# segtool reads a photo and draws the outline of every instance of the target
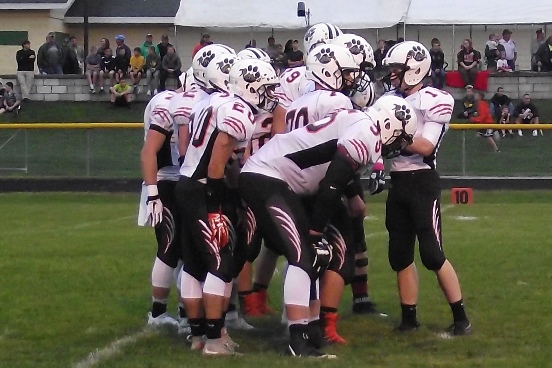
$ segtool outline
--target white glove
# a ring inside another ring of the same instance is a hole
[[[146,201],[147,207],[147,220],[150,224],[153,227],[162,222],[163,216],[163,205],[160,199],[158,191],[157,185],[148,185],[146,186],[148,196]]]

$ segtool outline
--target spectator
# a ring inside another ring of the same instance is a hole
[[[515,72],[516,68],[515,64],[517,59],[517,54],[515,42],[511,38],[512,33],[509,29],[505,29],[502,34],[503,38],[499,42],[504,48],[506,55],[506,59],[511,69]]]
[[[200,49],[204,47],[213,43],[210,39],[210,35],[208,34],[203,34],[199,42],[194,47],[192,54],[192,60],[197,53]]]
[[[298,40],[293,40],[292,45],[292,50],[286,54],[287,62],[289,68],[299,67],[304,65],[303,54],[303,52],[298,49],[299,45],[299,44]]]
[[[244,47],[247,48],[254,48],[258,47],[256,45],[256,41],[257,40],[254,39],[250,40],[248,44]]]
[[[466,93],[462,100],[463,110],[463,111],[458,114],[457,117],[459,119],[470,119],[473,115],[476,110],[474,93],[472,85],[468,85],[464,88],[466,89]]]
[[[494,121],[490,111],[488,103],[484,100],[484,96],[482,92],[476,92],[475,95],[476,110],[470,118],[470,122],[478,124],[492,124]],[[499,148],[498,148],[494,139],[494,129],[482,129],[478,131],[478,136],[485,138],[487,142],[491,148],[494,152],[500,152]]]
[[[71,47],[69,38],[65,38],[62,45],[62,68],[63,74],[69,75],[70,74],[81,74],[81,70],[79,64],[76,54]]]
[[[289,39],[286,43],[284,47],[284,54],[286,55],[293,50],[292,49],[293,40]]]
[[[276,47],[277,52],[273,60],[274,67],[275,67],[278,74],[279,76],[286,68],[286,60],[285,55],[283,51],[283,47],[281,44],[277,44]]]
[[[499,46],[498,41],[498,37],[494,34],[490,34],[489,39],[486,43],[485,51],[484,52],[486,60],[487,68],[490,72],[496,71],[497,61],[499,58],[500,54],[498,46]]]
[[[385,40],[380,39],[377,44],[377,48],[374,52],[374,57],[376,65],[375,68],[377,69],[381,69],[382,67],[382,62],[385,57],[387,52]]]
[[[30,41],[27,40],[22,43],[22,49],[16,53],[16,58],[18,66],[17,71],[17,77],[21,90],[23,101],[30,101],[30,91],[33,85],[34,81],[34,73],[35,67],[36,55],[35,51],[30,48],[31,44]]]
[[[175,52],[175,47],[169,46],[167,50],[167,54],[162,60],[162,67],[160,73],[160,91],[164,91],[166,86],[166,82],[167,78],[171,75],[175,77],[177,81],[178,88],[182,87],[181,86],[179,77],[181,73],[181,69],[182,65],[179,56]]]
[[[552,71],[552,36],[550,36],[538,49],[536,57],[537,61],[537,65],[541,67],[541,71],[545,72]]]
[[[169,47],[173,47],[173,45],[169,43],[169,39],[168,35],[164,34],[163,36],[162,34],[162,39],[160,43],[157,45],[160,57],[163,59],[167,53],[168,46]]]
[[[429,51],[431,59],[431,74],[432,84],[434,88],[443,89],[445,80],[445,67],[444,54],[441,49],[440,42],[437,38],[433,38],[431,42],[432,46],[431,50]]]
[[[40,60],[42,65],[42,69],[45,74],[62,74],[62,49],[60,45],[55,41],[55,35],[53,32],[48,34],[47,42],[43,45],[39,51],[38,60]]]
[[[101,60],[100,71],[99,76],[100,74],[100,93],[104,93],[104,81],[107,75],[109,76],[110,82],[109,87],[113,86],[114,84],[116,70],[116,64],[115,57],[112,53],[112,48],[105,48],[103,51],[104,56],[102,56]]]
[[[155,47],[150,46],[148,55],[146,58],[146,64],[147,90],[147,95],[156,95],[159,84],[159,74],[161,66],[161,60],[160,56],[156,52]]]
[[[119,50],[123,49],[125,52],[125,56],[128,60],[132,56],[132,52],[130,48],[130,47],[125,44],[125,39],[124,35],[120,34],[115,37],[116,42],[117,46],[116,50],[116,54],[119,55]]]
[[[80,75],[84,69],[84,48],[78,45],[78,42],[77,37],[71,35],[70,40],[70,46],[76,55],[79,66],[80,71]]]
[[[121,79],[127,78],[126,77],[130,64],[130,58],[126,58],[126,52],[124,48],[119,48],[117,52],[118,52],[115,58],[115,73],[116,81],[119,83]]]
[[[516,118],[516,124],[539,124],[539,113],[537,108],[531,101],[530,94],[524,94],[521,103],[515,107],[513,116]],[[532,135],[536,137],[538,134],[537,130],[533,130]],[[524,135],[521,130],[518,130],[518,134],[520,137]],[[541,137],[543,134],[542,129],[540,131]]]
[[[403,37],[399,37],[396,42],[396,43],[400,43],[405,41]]]
[[[19,111],[20,107],[20,101],[13,89],[14,86],[12,82],[7,82],[6,85],[3,97],[3,112],[0,108],[0,115],[4,112],[12,112],[17,115]]]
[[[506,59],[506,52],[504,51],[500,51],[500,58],[497,62],[497,72],[510,72],[514,71],[510,68],[510,65],[508,61]]]
[[[92,46],[89,54],[86,59],[86,74],[90,89],[90,93],[96,94],[95,87],[98,82],[98,78],[100,70],[100,65],[102,61],[101,56],[97,52],[97,48],[94,46]],[[102,85],[103,88],[103,82]]]
[[[101,40],[101,44],[97,51],[99,55],[103,57],[105,53],[105,50],[109,48],[110,50],[110,43],[109,39],[105,38],[102,38]]]
[[[151,33],[147,33],[145,41],[140,48],[141,52],[141,54],[145,59],[149,54],[149,49],[150,47],[154,47],[155,53],[159,55],[159,50],[157,46],[153,44],[153,36]]]
[[[117,84],[110,88],[110,100],[113,107],[117,107],[126,106],[129,108],[131,107],[132,95],[132,88],[126,83],[126,78],[121,78]]]
[[[531,43],[531,70],[534,71],[539,71],[539,68],[540,69],[538,64],[537,53],[541,45],[545,43],[544,33],[543,32],[542,28],[540,28],[536,30],[536,38],[533,39]]]
[[[500,114],[498,118],[498,123],[501,124],[510,124],[510,120],[511,112],[508,107],[503,107]],[[508,131],[508,135],[509,137],[513,137],[514,135],[513,131],[510,128]],[[506,138],[506,130],[501,130],[501,134],[502,138]]]
[[[45,74],[44,69],[46,66],[46,62],[44,58],[44,54],[46,54],[42,51],[44,50],[44,45],[48,43],[49,41],[49,37],[47,36],[45,40],[47,42],[45,43],[39,47],[37,54],[37,65],[40,74]]]
[[[142,77],[143,72],[145,65],[145,58],[141,55],[141,51],[140,47],[136,47],[133,52],[133,56],[130,59],[130,67],[129,71],[131,82],[133,85],[134,92],[137,96],[140,92],[139,83]]]
[[[510,114],[512,114],[514,110],[514,106],[509,97],[504,92],[503,87],[498,87],[496,92],[491,99],[490,110],[493,117],[498,117],[504,107],[508,108]]]
[[[466,86],[469,85],[473,86],[478,70],[478,66],[481,58],[481,54],[477,50],[473,49],[471,39],[464,39],[461,51],[457,55],[458,69]]]
[[[276,60],[276,59],[279,55],[278,46],[275,42],[275,38],[271,36],[272,37],[268,37],[267,43],[268,42],[267,46],[265,50],[268,54],[272,60]]]

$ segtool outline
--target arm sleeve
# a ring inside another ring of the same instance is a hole
[[[423,128],[422,137],[426,139],[432,143],[435,148],[444,134],[448,128],[447,124],[438,123],[434,122],[426,122]]]
[[[226,103],[218,108],[216,118],[218,130],[226,133],[234,138],[238,141],[241,142],[250,140],[254,131],[254,118],[250,108],[243,103],[238,101],[232,101]]]
[[[359,166],[365,166],[371,163],[377,162],[381,157],[381,139],[376,126],[371,120],[366,118],[356,122],[356,123],[348,127],[338,140],[337,144],[342,148],[342,153],[347,156]]]

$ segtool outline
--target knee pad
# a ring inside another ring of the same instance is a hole
[[[307,272],[296,266],[290,265],[289,264],[284,282],[284,303],[287,305],[295,305],[309,307],[311,283],[311,279],[307,273]]]
[[[355,259],[355,267],[360,268],[368,266],[368,258],[365,256],[362,258]]]
[[[209,272],[207,275],[205,282],[203,286],[203,293],[208,294],[224,297],[226,290],[226,283],[220,278],[216,276]]]
[[[230,299],[232,294],[233,288],[233,281],[229,281],[231,282],[225,283],[224,297]]]
[[[163,262],[163,261],[156,257],[153,265],[151,279],[151,283],[153,287],[166,288],[170,288],[173,280],[173,275],[174,269]]]
[[[184,299],[202,299],[202,292],[203,286],[201,282],[186,272],[182,271],[180,290],[181,290],[181,297]]]

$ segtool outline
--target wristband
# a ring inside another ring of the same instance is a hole
[[[158,196],[159,194],[158,190],[157,185],[153,184],[155,185],[148,185],[146,186],[148,197]]]

